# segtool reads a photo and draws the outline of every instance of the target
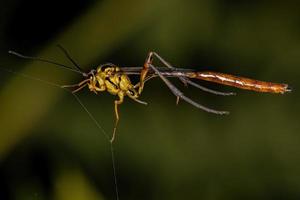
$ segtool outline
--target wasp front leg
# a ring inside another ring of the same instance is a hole
[[[104,81],[102,79],[95,76],[94,76],[90,78],[90,82],[88,84],[89,89],[96,94],[99,94],[96,92],[101,92],[106,90],[106,87]]]
[[[66,88],[75,87],[79,87],[71,92],[74,93],[76,93],[77,92],[86,86],[90,80],[91,79],[86,79],[77,84],[69,85],[64,85],[60,87],[62,88]]]

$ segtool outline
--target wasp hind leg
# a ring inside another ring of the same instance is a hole
[[[142,70],[141,71],[140,76],[140,80],[138,88],[138,94],[140,95],[142,93],[144,86],[145,80],[146,82],[148,72],[150,68],[150,67],[148,66],[152,64],[153,56],[153,52],[149,52],[149,53],[147,57]]]
[[[167,86],[171,91],[177,98],[177,99],[181,99],[194,106],[207,112],[223,115],[224,114],[229,114],[229,112],[225,111],[220,111],[208,108],[202,105],[195,102],[191,99],[187,97],[178,89],[165,77],[161,74],[159,70],[154,67],[153,65],[149,65],[149,66],[161,79]]]
[[[192,81],[188,78],[184,77],[178,77],[182,83],[186,86],[191,85],[203,91],[217,95],[226,96],[236,95],[236,93],[230,92],[222,92],[210,89],[200,85]],[[154,52],[150,52],[148,55],[148,56],[144,65],[144,68],[149,68],[152,63],[153,58],[151,57],[155,57],[163,64],[168,68],[171,69],[175,69],[175,68],[158,54],[159,53]],[[178,104],[180,99],[177,95],[176,104]],[[148,71],[149,70],[143,69],[144,71]]]

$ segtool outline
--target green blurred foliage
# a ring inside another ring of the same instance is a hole
[[[195,100],[213,108],[231,111],[230,116],[218,116],[201,111],[183,102],[176,106],[174,97],[160,79],[147,82],[141,100],[149,102],[147,107],[127,99],[120,108],[121,118],[114,147],[120,199],[300,199],[300,181],[299,95],[300,37],[300,17],[298,4],[293,1],[282,3],[270,1],[175,0],[81,1],[68,2],[52,1],[15,1],[2,0],[0,10],[0,78],[1,83],[0,92],[0,199],[116,199],[109,142],[72,96],[62,89],[24,77],[20,73],[62,85],[79,82],[81,77],[71,72],[48,64],[20,59],[7,54],[8,48],[30,55],[34,55],[65,63],[69,62],[54,45],[62,44],[85,69],[95,68],[99,63],[112,62],[121,66],[142,66],[148,51],[154,50],[175,66],[224,72],[270,81],[290,83],[294,89],[292,93],[285,95],[259,94],[206,83],[200,83],[215,89],[227,91],[234,90],[239,94],[233,97],[223,97],[207,94],[190,87],[184,88],[178,80],[174,79],[176,85]],[[114,97],[105,93],[97,95],[92,94],[86,89],[79,93],[80,98],[108,134],[112,132],[114,118],[113,107]],[[2,68],[18,72],[9,73]]]

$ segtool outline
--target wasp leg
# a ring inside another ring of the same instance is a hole
[[[115,136],[117,127],[119,120],[118,105],[122,104],[124,99],[124,94],[121,90],[118,94],[119,100],[115,100],[114,104],[116,105],[114,106],[115,112],[115,123],[113,131],[112,137],[110,141],[112,144],[115,139]]]
[[[153,75],[146,77],[143,82],[144,82],[144,83],[153,78],[157,77],[156,73],[155,75],[154,73]],[[133,89],[139,88],[141,83],[139,82],[133,86],[135,88]]]
[[[64,88],[75,87],[79,87],[90,80],[91,79],[86,79],[80,82],[80,83],[69,85],[63,85],[60,87]]]
[[[146,82],[146,77],[150,67],[148,66],[152,65],[153,57],[154,56],[158,58],[167,68],[174,69],[174,67],[167,62],[156,53],[154,52],[149,52],[149,53],[144,64],[144,66],[141,72],[140,78],[139,93],[140,95],[144,87],[144,83]],[[185,84],[183,85],[187,85],[187,83],[183,77],[179,77],[179,79]],[[176,104],[180,103],[179,102],[179,97],[177,96]]]
[[[184,84],[186,87],[189,84],[203,91],[217,95],[226,96],[236,95],[236,93],[230,92],[221,92],[210,89],[200,85],[192,81],[187,78],[183,77],[179,77],[179,78]],[[165,60],[155,52],[152,52],[152,55],[156,57],[158,59],[167,67],[171,69],[174,69],[174,67]],[[177,98],[177,103],[176,101],[177,105],[179,101],[179,98]]]
[[[79,91],[84,88],[87,84],[86,82],[85,84],[76,89],[72,91],[73,94]]]
[[[185,81],[189,84],[203,91],[213,94],[223,96],[232,96],[237,94],[233,92],[222,92],[210,89],[200,85],[194,82],[187,78],[185,78]]]
[[[144,105],[148,105],[148,103],[144,101],[140,100],[136,98],[130,98],[135,101],[136,101],[136,102]]]
[[[147,74],[149,70],[149,65],[152,64],[153,56],[153,52],[149,52],[148,56],[147,57],[142,70],[141,69],[140,78],[140,82],[138,90],[139,96],[142,92],[144,87],[145,80],[147,76]]]
[[[66,88],[75,87],[79,87],[71,92],[73,93],[76,93],[77,92],[86,86],[88,81],[90,81],[90,79],[86,79],[77,84],[69,85],[64,85],[60,87],[62,88]]]
[[[165,83],[172,92],[176,97],[182,99],[188,103],[189,103],[194,106],[207,112],[213,113],[216,114],[221,114],[221,115],[225,114],[229,114],[229,112],[225,111],[220,111],[208,108],[202,105],[197,103],[191,99],[187,97],[178,89],[165,77],[161,74],[159,70],[154,67],[153,65],[149,65],[150,68],[155,71],[155,72]]]

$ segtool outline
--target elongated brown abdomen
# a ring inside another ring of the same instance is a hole
[[[256,80],[227,74],[216,72],[207,71],[203,72],[192,72],[185,74],[190,78],[194,78],[202,80],[204,80],[221,84],[235,87],[243,89],[255,91],[259,92],[278,93],[283,93],[291,91],[287,84],[275,83]]]

